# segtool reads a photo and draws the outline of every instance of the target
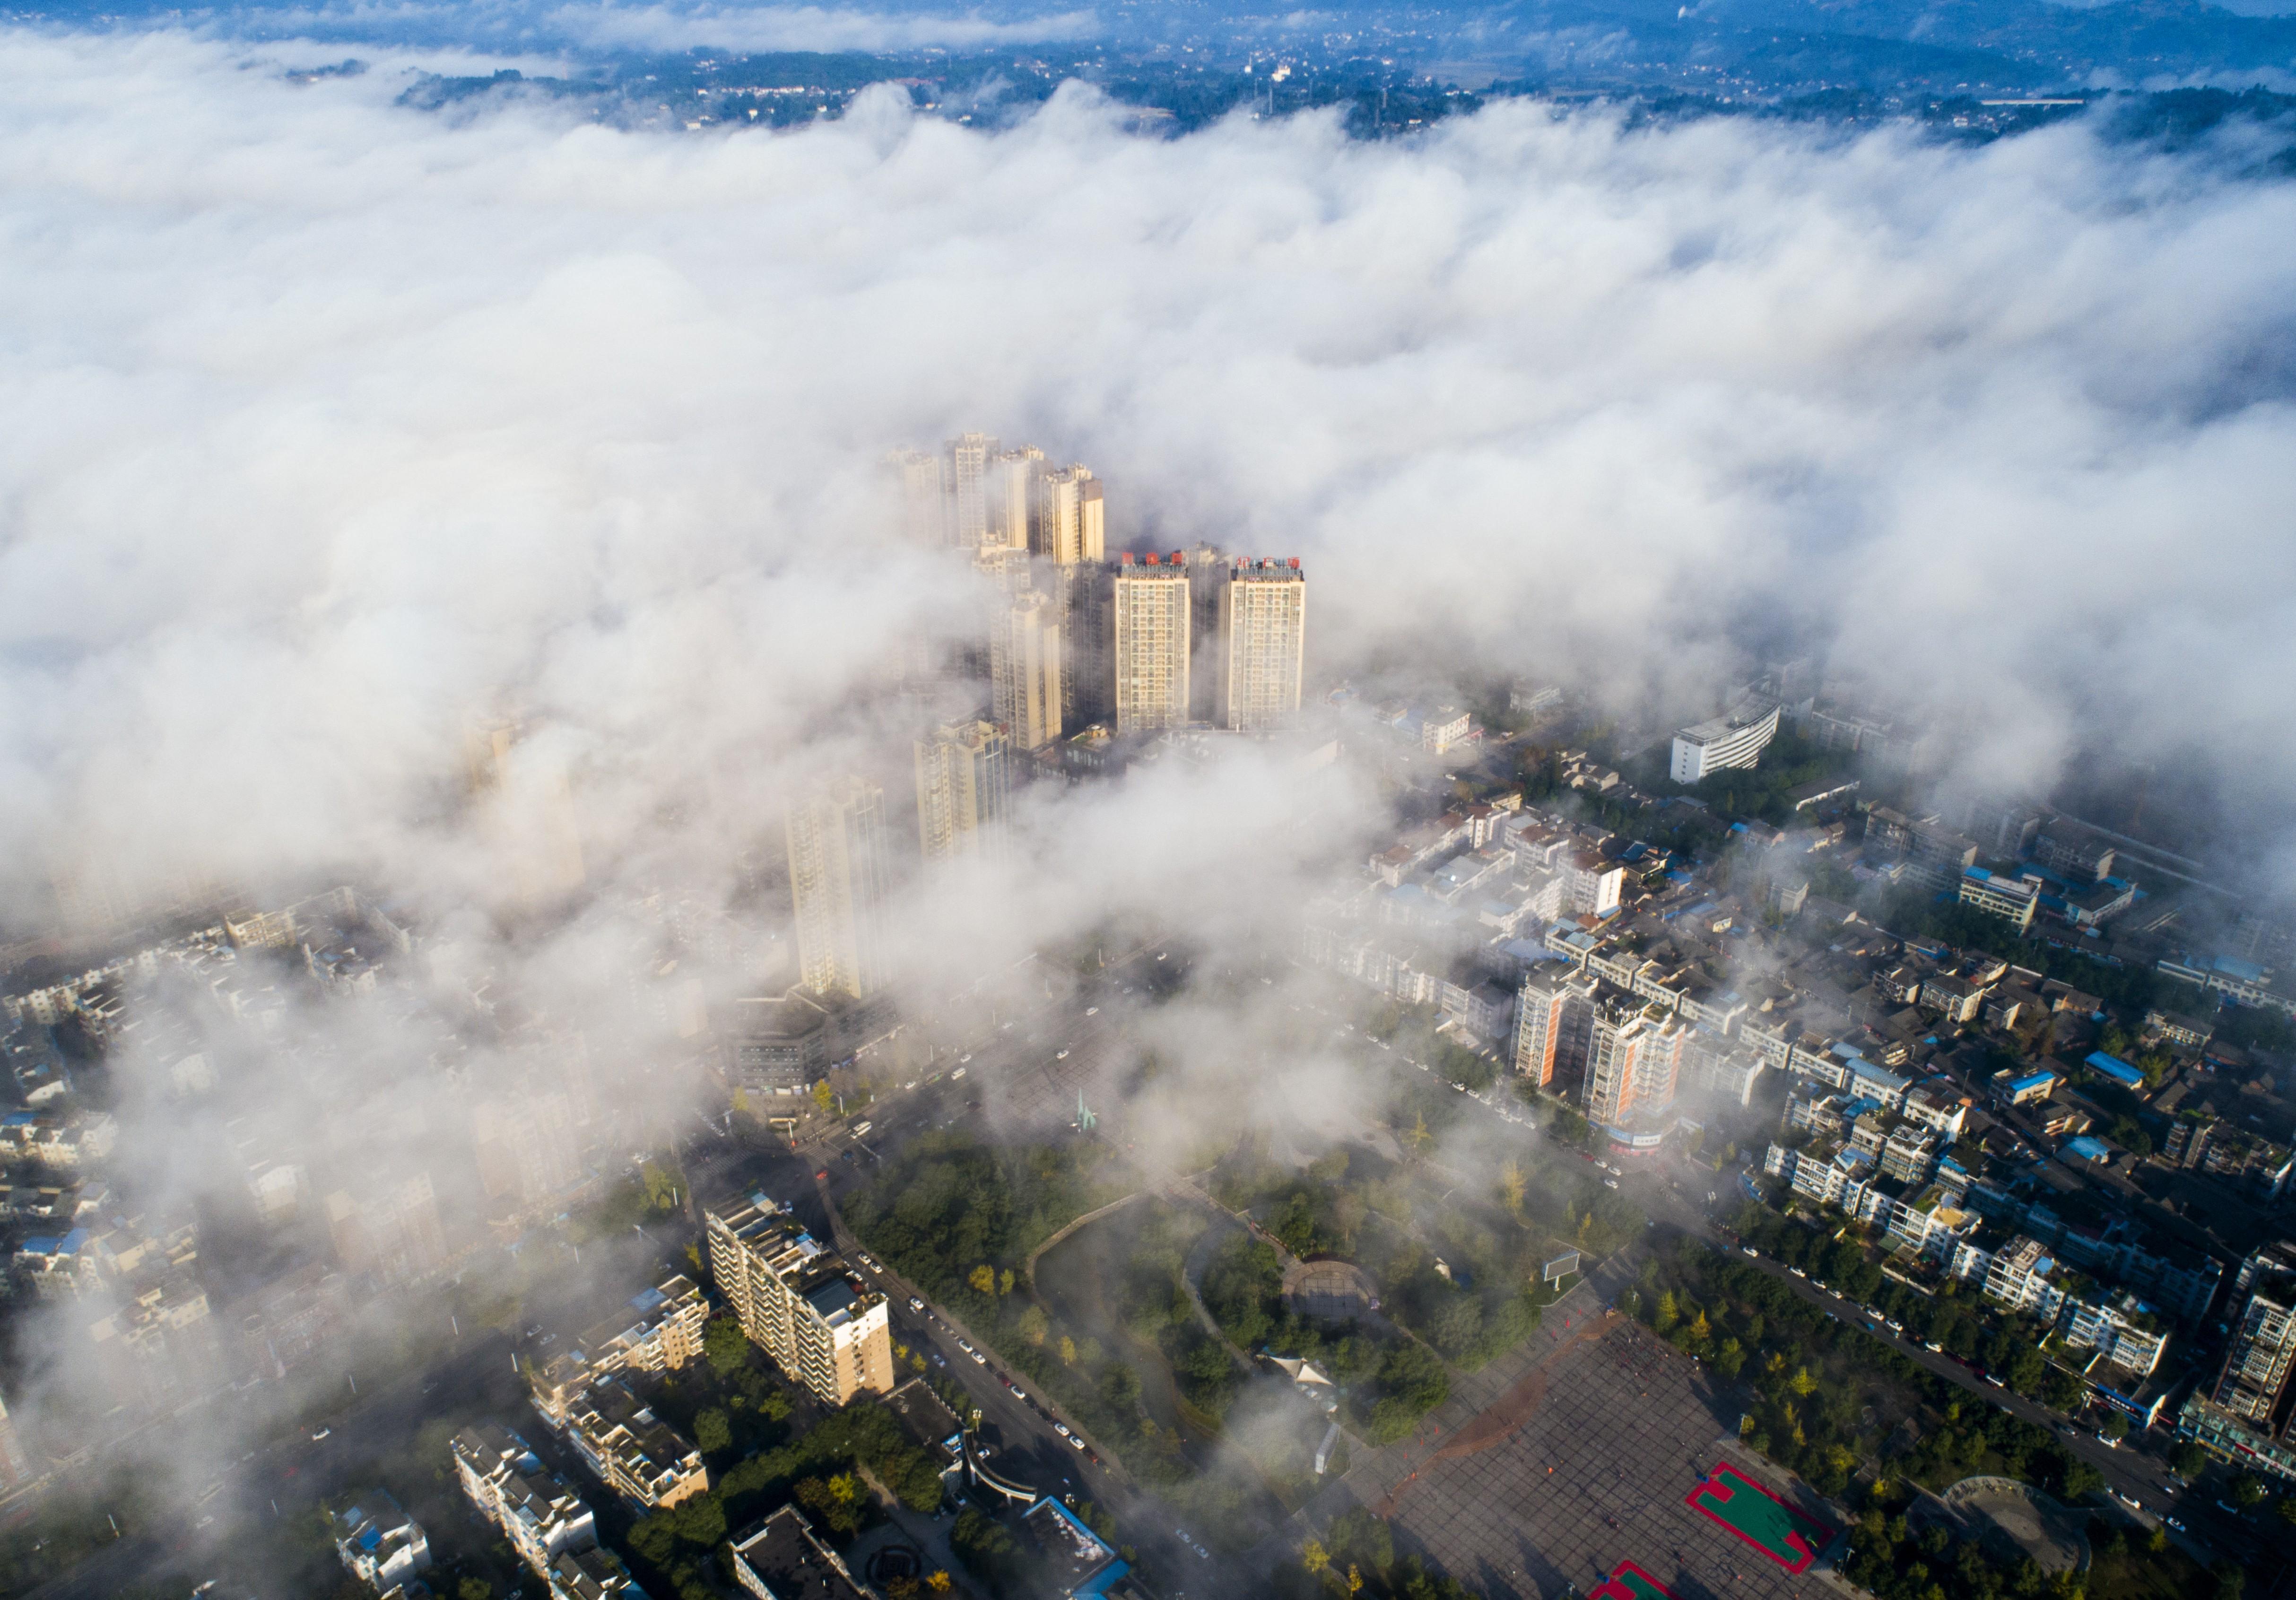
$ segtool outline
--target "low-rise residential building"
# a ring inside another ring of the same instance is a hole
[[[730,1553],[736,1583],[758,1600],[869,1600],[869,1595],[835,1552],[816,1536],[808,1522],[796,1506],[786,1505],[733,1539]]]
[[[699,1450],[658,1417],[613,1375],[595,1378],[566,1408],[566,1435],[594,1474],[641,1511],[649,1512],[672,1506],[709,1488],[708,1472]]]
[[[462,1489],[480,1512],[502,1532],[524,1562],[545,1580],[559,1555],[595,1544],[594,1515],[587,1506],[560,1477],[547,1470],[521,1438],[497,1424],[487,1424],[464,1428],[454,1437],[451,1448]]]
[[[1972,866],[1964,868],[1959,885],[1959,902],[2007,921],[2021,933],[2030,931],[2039,900],[2038,886],[2030,881],[1992,874],[1985,868]]]
[[[389,1595],[431,1567],[431,1559],[425,1533],[387,1491],[376,1488],[361,1493],[348,1506],[330,1516],[340,1560],[353,1577],[380,1595]]]
[[[673,1275],[658,1285],[644,1291],[581,1333],[574,1342],[529,1372],[537,1406],[554,1424],[563,1422],[569,1404],[595,1378],[627,1372],[659,1373],[676,1371],[701,1358],[709,1307],[699,1287],[683,1275]]]
[[[645,1596],[618,1555],[599,1546],[562,1554],[554,1560],[547,1575],[549,1600],[645,1600]]]
[[[2017,1072],[2005,1070],[1995,1077],[1993,1083],[1996,1095],[2012,1107],[2021,1107],[2046,1101],[2056,1087],[2059,1080],[2054,1074],[2045,1071]]]
[[[2095,1350],[2104,1362],[2141,1377],[2152,1374],[2158,1367],[2169,1337],[2152,1311],[2134,1296],[2126,1294],[2116,1297],[2074,1300],[2067,1304],[2060,1333],[2070,1348]]]

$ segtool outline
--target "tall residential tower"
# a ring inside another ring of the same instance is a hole
[[[800,981],[816,995],[842,994],[857,999],[870,995],[885,983],[883,907],[888,874],[882,789],[861,778],[846,778],[791,808],[786,824],[787,848],[794,904]]]
[[[1009,795],[1008,741],[991,722],[975,721],[943,726],[914,743],[921,851],[927,861],[969,854],[1000,855],[1004,848]]]
[[[885,1298],[865,1286],[836,1255],[827,1251],[786,1211],[760,1192],[737,1206],[707,1210],[705,1217],[710,1270],[750,1338],[764,1348],[783,1372],[828,1406],[842,1405],[862,1391],[889,1392],[894,1384],[888,1316]]]

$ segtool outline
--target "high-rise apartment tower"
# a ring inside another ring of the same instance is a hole
[[[1257,732],[1292,726],[1298,721],[1302,696],[1307,585],[1298,559],[1239,560],[1230,562],[1218,588],[1218,606],[1214,661],[1210,664],[1215,675],[1213,721],[1232,731]]]
[[[1104,560],[1105,529],[1103,486],[1085,465],[1074,464],[1062,470],[1040,473],[1033,480],[1029,547],[1039,557],[1063,567]]]
[[[1060,738],[1063,728],[1063,631],[1059,602],[1053,596],[1027,591],[995,613],[989,647],[993,719],[1005,730],[1014,748],[1024,751],[1038,750]]]
[[[879,989],[885,981],[883,911],[887,871],[882,791],[860,778],[846,778],[791,808],[785,824],[801,982],[816,995],[843,994],[858,999]]]
[[[893,1383],[888,1313],[884,1298],[863,1284],[837,1256],[826,1251],[784,1210],[759,1192],[738,1206],[704,1213],[711,1271],[750,1338],[766,1350],[783,1371],[828,1405],[842,1405],[862,1391],[889,1392]]]
[[[1004,841],[1010,784],[1008,743],[1004,734],[991,722],[976,721],[944,726],[914,743],[921,850],[927,861],[972,854],[1001,854]]]
[[[1597,998],[1593,1008],[1583,1084],[1582,1104],[1588,1120],[1613,1127],[1669,1109],[1674,1103],[1687,1030],[1665,1005],[1616,993]]]

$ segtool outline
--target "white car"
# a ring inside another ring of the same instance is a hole
[[[961,1351],[969,1356],[974,1353],[974,1347],[965,1339],[960,1338],[957,1342]]]
[[[952,1079],[962,1079],[966,1076],[967,1069],[960,1066],[953,1071],[951,1075]]]
[[[908,1299],[907,1303],[909,1309],[914,1313],[921,1313],[924,1311],[925,1308],[924,1302],[918,1297],[912,1296]]]
[[[1093,1016],[1098,1014],[1099,1009],[1097,1006],[1091,1006],[1086,1008],[1085,1014],[1087,1016]]]
[[[1799,1278],[1807,1279],[1808,1276],[1807,1271],[1798,1267],[1792,1267],[1788,1269],[1792,1275]]]
[[[1056,1432],[1063,1438],[1072,1437],[1071,1431],[1066,1424],[1055,1422],[1054,1425]]]
[[[323,1426],[311,1432],[309,1437],[312,1442],[323,1441],[331,1436],[332,1431],[331,1426]]]
[[[986,1357],[984,1353],[975,1350],[971,1353],[971,1359],[977,1365],[986,1366]]]
[[[1081,1437],[1071,1434],[1069,1440],[1072,1448],[1080,1452],[1085,1450],[1086,1447]]]
[[[1063,1049],[1056,1053],[1056,1060],[1063,1060],[1067,1059],[1070,1052],[1067,1049]]]
[[[1759,1251],[1751,1246],[1741,1246],[1742,1253],[1751,1258],[1759,1259]]]

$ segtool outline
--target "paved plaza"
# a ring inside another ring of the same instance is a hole
[[[1737,1419],[1715,1398],[1710,1374],[1633,1323],[1602,1311],[1599,1284],[1555,1308],[1529,1347],[1469,1380],[1412,1440],[1370,1455],[1348,1475],[1343,1491],[1392,1521],[1398,1551],[1417,1551],[1460,1581],[1492,1598],[1555,1600],[1570,1592],[1642,1595],[1659,1586],[1678,1600],[1816,1600],[1824,1579],[1791,1571],[1756,1541],[1766,1537],[1800,1558],[1779,1528],[1825,1533],[1822,1507],[1780,1473],[1729,1442]],[[1726,1514],[1734,1478],[1742,1530]],[[1796,1514],[1759,1494],[1764,1488],[1802,1509]],[[1689,1503],[1703,1483],[1706,1514]]]

